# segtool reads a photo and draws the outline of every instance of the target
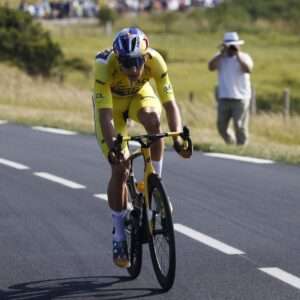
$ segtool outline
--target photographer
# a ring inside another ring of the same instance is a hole
[[[209,61],[208,66],[210,71],[218,70],[218,81],[217,98],[218,106],[217,127],[220,134],[227,144],[232,144],[245,145],[248,141],[248,130],[249,106],[251,95],[251,91],[250,74],[253,68],[253,61],[249,54],[240,51],[240,46],[245,42],[239,39],[237,32],[228,32],[224,34],[224,39],[219,52]],[[233,119],[235,138],[228,129],[229,123],[231,119]]]

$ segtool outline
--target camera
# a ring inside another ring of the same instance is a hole
[[[238,50],[236,46],[232,45],[231,44],[228,48],[233,51],[237,51]]]

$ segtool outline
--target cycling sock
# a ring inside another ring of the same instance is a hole
[[[120,211],[122,212],[112,211],[112,218],[114,230],[113,235],[113,240],[116,241],[122,241],[126,240],[125,229],[124,223],[127,211],[125,210]]]
[[[152,163],[156,173],[157,173],[160,178],[162,174],[163,160],[162,158],[161,160],[157,161],[152,160]]]

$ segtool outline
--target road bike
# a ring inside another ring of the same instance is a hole
[[[175,280],[176,260],[176,254],[174,230],[172,216],[172,206],[161,179],[155,172],[151,162],[151,157],[150,148],[153,143],[162,138],[181,136],[185,149],[192,149],[192,143],[190,137],[188,128],[184,127],[183,132],[168,132],[156,134],[150,134],[134,136],[118,136],[116,143],[120,150],[122,143],[132,141],[139,143],[139,149],[131,153],[129,157],[130,166],[127,184],[128,192],[128,215],[126,219],[126,232],[130,262],[130,266],[127,270],[132,278],[136,278],[140,273],[142,265],[143,248],[143,244],[149,244],[151,258],[154,270],[159,283],[164,291],[170,290]],[[134,161],[139,157],[143,157],[144,167],[144,182],[137,182],[134,172]]]

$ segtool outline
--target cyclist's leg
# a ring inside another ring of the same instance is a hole
[[[161,109],[161,104],[158,98],[155,94],[150,84],[149,83],[144,85],[144,86],[139,92],[133,99],[130,105],[129,110],[129,117],[135,121],[143,125],[146,131],[151,134],[160,133],[160,118],[162,107]],[[162,138],[155,143],[151,147],[151,154],[153,165],[157,174],[161,176],[163,156],[164,144]]]
[[[126,203],[127,190],[124,191],[126,184],[128,169],[126,165],[115,164],[117,165],[111,165],[111,177],[109,183],[108,191],[109,205],[111,209],[120,212],[124,208],[126,208],[127,202]],[[113,117],[114,125],[116,132],[126,136],[127,132],[126,122],[124,118],[124,113],[128,110],[129,104],[131,99],[127,97],[113,97]],[[100,125],[99,114],[95,112],[94,116],[95,120],[95,130],[98,143],[103,153],[106,158],[108,157],[109,149],[108,145],[104,141],[102,130]],[[125,143],[123,146],[123,154],[128,156],[128,150]]]
[[[112,218],[114,230],[113,231],[113,259],[117,266],[124,267],[129,267],[129,263],[127,250],[126,239],[124,224],[126,214],[127,198],[128,195],[126,183],[128,175],[128,166],[125,164],[111,164],[111,177],[109,181],[107,195],[108,193],[108,199],[109,205],[112,210]],[[113,109],[113,119],[116,132],[125,135],[127,132],[126,123],[123,117],[123,110],[127,111],[125,104],[129,104],[129,99],[122,99],[122,104],[118,106],[118,109]],[[104,140],[99,120],[99,115],[95,113],[95,126],[96,136],[99,144],[106,158],[108,155],[109,149]],[[124,155],[128,156],[128,148],[123,148]]]

